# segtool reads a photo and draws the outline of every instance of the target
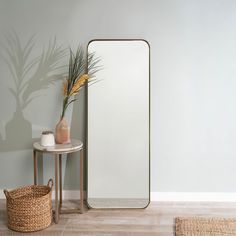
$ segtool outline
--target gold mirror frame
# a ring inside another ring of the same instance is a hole
[[[89,46],[91,43],[96,41],[99,42],[113,42],[115,41],[120,42],[118,41],[123,42],[127,41],[129,42],[136,41],[140,41],[145,42],[148,46],[148,66],[149,64],[148,73],[148,79],[149,77],[148,85],[149,89],[148,94],[148,119],[149,117],[148,130],[149,133],[148,138],[148,165],[149,171],[148,176],[149,180],[148,193],[149,191],[147,202],[144,206],[140,207],[130,206],[124,207],[114,206],[110,206],[105,204],[104,203],[102,207],[93,207],[91,203],[89,201],[89,190],[88,192],[89,186],[89,182],[90,180],[88,175],[89,171],[88,169],[89,165],[89,161],[90,161],[88,157],[89,150],[88,133],[89,128],[88,127],[88,115],[89,117],[88,111],[89,113],[88,104],[89,106],[88,102],[89,90],[87,85],[86,88],[86,99],[87,107],[86,105],[87,113],[87,126],[86,147],[87,167],[87,204],[89,208],[94,208],[98,209],[109,208],[109,209],[116,208],[123,208],[128,209],[130,208],[135,209],[146,208],[150,203],[150,128],[151,124],[150,111],[151,104],[150,99],[150,90],[151,86],[150,75],[150,47],[149,43],[145,40],[141,39],[94,39],[89,42],[87,46],[87,51],[88,53]]]

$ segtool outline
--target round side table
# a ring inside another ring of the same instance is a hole
[[[55,191],[55,223],[58,223],[59,219],[59,214],[62,213],[83,213],[83,157],[83,143],[79,140],[72,139],[70,144],[57,144],[53,146],[48,147],[42,146],[41,147],[40,142],[35,142],[33,145],[34,170],[34,184],[36,185],[38,182],[37,177],[38,179],[38,171],[37,160],[38,156],[37,154],[38,152],[43,154],[47,153],[49,154],[53,154],[53,155],[55,159]],[[77,152],[80,151],[80,209],[61,210],[62,204],[62,154],[67,154]],[[59,203],[61,204],[58,204],[58,185],[59,187]]]

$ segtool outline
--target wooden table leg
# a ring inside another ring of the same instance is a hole
[[[84,199],[83,194],[84,189],[83,186],[83,180],[84,182],[83,177],[83,158],[84,160],[83,152],[83,147],[80,152],[80,212],[83,213],[83,197]]]
[[[33,150],[33,154],[34,164],[34,185],[37,185],[37,181],[38,183],[37,178],[38,174],[37,159],[37,155],[36,150]]]
[[[57,153],[55,156],[55,223],[57,224],[59,220],[59,212],[58,197],[58,162],[59,156]]]
[[[59,198],[60,204],[60,209],[62,206],[62,154],[59,154],[59,188],[60,194]]]

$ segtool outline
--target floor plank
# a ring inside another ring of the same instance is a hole
[[[174,221],[175,217],[197,216],[202,217],[223,217],[236,218],[236,203],[218,203],[196,202],[152,202],[147,209],[113,209],[96,210],[94,209],[86,210],[84,214],[62,214],[58,225],[53,223],[49,228],[42,231],[24,234],[15,232],[8,229],[6,225],[7,224],[5,200],[0,200],[0,235],[6,236],[23,235],[31,236],[32,235],[45,235],[52,236],[62,235],[95,236],[157,236],[174,236]],[[74,204],[74,201],[68,201],[64,203],[66,207]]]

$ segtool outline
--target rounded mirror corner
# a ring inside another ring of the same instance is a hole
[[[150,43],[145,39],[141,39],[138,41],[141,41],[148,46],[149,50],[150,50]]]
[[[90,48],[88,47],[92,45],[91,44],[97,41],[100,41],[96,39],[93,39],[89,41],[87,45],[87,50]]]
[[[146,200],[148,200],[147,203],[142,209],[146,209],[150,204],[151,202],[150,198],[148,199]]]
[[[91,209],[95,209],[97,208],[93,207],[89,201],[89,198],[87,198],[86,203],[88,208]]]

